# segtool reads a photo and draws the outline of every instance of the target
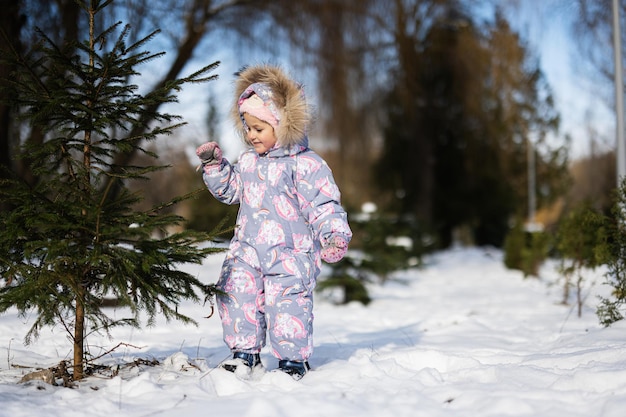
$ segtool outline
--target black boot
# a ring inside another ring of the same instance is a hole
[[[257,366],[262,366],[260,356],[258,353],[256,354],[240,352],[235,352],[232,359],[226,361],[222,364],[222,368],[226,370],[231,372],[235,372],[239,366],[244,366],[251,370]]]
[[[283,360],[279,360],[279,369],[284,372],[292,376],[295,380],[299,380],[311,369],[307,361],[299,361]]]

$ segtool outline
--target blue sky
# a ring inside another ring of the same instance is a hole
[[[540,65],[554,93],[556,106],[561,116],[561,133],[570,135],[572,139],[571,158],[579,158],[591,152],[590,137],[594,134],[600,144],[600,150],[605,151],[615,146],[615,115],[614,110],[604,97],[599,96],[592,83],[574,68],[577,64],[576,46],[571,37],[571,13],[574,13],[573,6],[569,1],[549,0],[525,0],[519,2],[518,19],[512,23],[530,43],[537,52],[540,60]]]
[[[572,146],[571,153],[572,157],[578,157],[590,153],[590,128],[594,131],[604,148],[613,145],[615,138],[615,115],[613,109],[609,108],[609,103],[593,93],[592,87],[587,80],[573,70],[573,45],[561,29],[555,28],[548,31],[549,35],[541,48],[541,64],[548,80],[555,93],[556,105],[560,112],[562,119],[561,131],[569,134],[572,138]]]

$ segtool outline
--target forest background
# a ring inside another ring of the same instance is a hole
[[[161,33],[150,46],[167,52],[166,58],[144,68],[139,83],[147,92],[217,60],[219,80],[204,86],[188,86],[180,94],[180,102],[169,110],[191,122],[154,150],[172,169],[152,174],[152,182],[139,184],[148,206],[202,186],[192,153],[197,145],[211,139],[219,141],[230,158],[235,160],[240,147],[227,116],[234,97],[231,90],[234,73],[243,65],[265,62],[281,64],[305,83],[308,96],[317,109],[317,120],[310,134],[312,147],[328,160],[343,194],[343,203],[351,213],[359,213],[365,203],[374,203],[385,216],[401,220],[418,241],[445,248],[455,241],[474,244],[501,246],[514,221],[553,227],[565,213],[584,202],[601,211],[608,211],[616,185],[612,31],[611,1],[549,1],[397,0],[386,2],[371,0],[221,0],[114,0],[99,24],[103,28],[119,20],[130,23],[129,42],[159,28]],[[4,0],[0,25],[7,34],[0,46],[27,53],[33,44],[36,26],[57,42],[83,39],[88,26],[73,0]],[[18,122],[11,109],[0,105],[0,162],[31,184],[39,180],[29,168],[28,155],[15,155],[21,143],[40,144],[47,139],[40,131]],[[205,193],[177,207],[192,228],[210,230],[227,214],[234,220],[234,208],[223,206]],[[581,93],[573,103],[559,98],[546,76],[546,61],[560,67]],[[567,35],[570,60],[554,63],[554,57],[542,55],[554,29]],[[620,2],[621,17],[626,14],[626,2]],[[10,73],[10,68],[0,67],[0,75]]]

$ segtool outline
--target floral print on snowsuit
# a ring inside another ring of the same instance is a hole
[[[320,269],[320,243],[338,234],[349,241],[352,234],[347,222],[347,215],[340,203],[340,194],[329,167],[324,160],[307,146],[308,140],[304,136],[300,143],[284,148],[278,146],[261,156],[253,150],[243,151],[237,164],[231,164],[227,159],[203,172],[203,179],[211,193],[221,202],[240,205],[235,231],[217,286],[227,294],[217,297],[218,307],[222,320],[225,343],[234,351],[258,353],[265,344],[268,326],[272,352],[277,359],[306,360],[312,355],[313,303],[313,292]]]

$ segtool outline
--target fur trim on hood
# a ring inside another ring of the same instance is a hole
[[[242,98],[246,98],[257,91],[258,87],[269,88],[272,103],[279,116],[278,125],[275,129],[278,145],[288,148],[294,145],[300,145],[307,146],[307,127],[311,119],[309,111],[301,85],[293,80],[279,67],[268,65],[260,65],[243,68],[238,74],[238,78],[235,82],[235,104],[232,110],[232,116],[237,130],[247,143],[245,125],[242,115],[238,109]],[[268,95],[258,95],[265,101],[269,100]]]

